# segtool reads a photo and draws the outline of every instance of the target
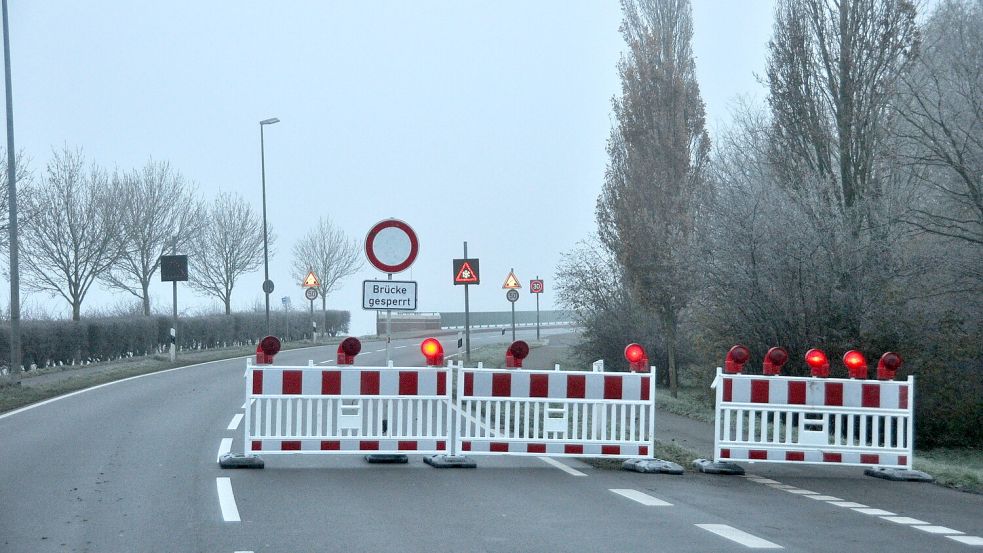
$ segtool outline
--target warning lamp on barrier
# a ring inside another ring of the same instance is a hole
[[[805,356],[805,360],[810,369],[811,377],[828,378],[830,365],[827,356],[822,350],[816,349],[809,349]]]
[[[881,357],[877,366],[877,380],[892,380],[895,378],[897,371],[903,363],[903,360],[899,354],[892,352],[886,352]]]
[[[632,343],[625,347],[624,355],[629,364],[630,372],[648,372],[649,368],[649,361],[646,353],[643,347],[636,343]]]
[[[744,366],[748,361],[750,357],[750,351],[744,345],[734,345],[728,352],[725,361],[724,372],[731,374],[740,374],[742,371]]]
[[[441,343],[436,339],[431,337],[424,340],[421,344],[421,350],[427,361],[427,366],[442,366],[444,361],[444,352]]]
[[[772,347],[767,351],[763,364],[763,374],[776,376],[781,374],[781,369],[787,361],[789,357],[788,353],[783,347]]]
[[[522,368],[523,359],[529,354],[529,346],[525,341],[519,340],[513,342],[506,351],[506,368]]]
[[[266,336],[257,344],[255,360],[256,364],[273,364],[275,354],[279,352],[281,347],[280,340],[274,336]]]
[[[339,344],[337,351],[337,365],[350,365],[354,364],[355,358],[361,350],[361,345],[359,340],[354,337],[348,337]]]
[[[866,379],[868,375],[868,367],[867,362],[862,353],[856,350],[850,350],[845,353],[843,357],[843,362],[847,369],[850,379]]]

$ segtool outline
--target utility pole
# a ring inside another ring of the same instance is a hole
[[[8,226],[10,283],[10,355],[9,378],[12,382],[18,380],[21,364],[20,315],[19,295],[18,232],[16,181],[16,168],[12,103],[11,64],[7,0],[2,0],[3,36],[5,71],[7,140],[7,167],[9,222]]]

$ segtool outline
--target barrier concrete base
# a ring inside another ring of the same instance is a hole
[[[924,472],[915,470],[894,468],[885,468],[877,467],[875,468],[869,468],[865,469],[864,474],[868,476],[894,481],[934,482],[934,477]]]
[[[682,475],[685,471],[681,465],[668,461],[659,459],[627,459],[622,465],[623,470],[632,471],[642,473],[656,473],[663,474]]]
[[[219,460],[220,468],[227,469],[263,469],[265,465],[264,461],[259,456],[234,453],[228,453],[221,456]]]
[[[693,463],[694,468],[700,472],[710,474],[737,475],[744,475],[745,471],[742,467],[732,462],[713,461],[705,459],[695,459]]]
[[[401,454],[371,454],[363,456],[366,462],[376,464],[405,464],[409,461],[407,455]]]
[[[465,456],[456,456],[442,454],[426,456],[423,459],[425,463],[435,468],[476,468],[477,466],[474,460]]]

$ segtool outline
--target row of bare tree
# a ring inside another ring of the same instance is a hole
[[[912,0],[777,0],[767,63],[768,106],[745,105],[735,111],[731,126],[709,146],[691,50],[692,24],[689,0],[624,0],[623,32],[628,48],[620,64],[622,94],[613,100],[615,121],[608,144],[609,163],[597,207],[598,237],[566,255],[560,271],[560,296],[583,315],[588,348],[604,348],[602,336],[618,332],[622,339],[647,340],[666,364],[675,395],[678,364],[699,367],[689,374],[704,378],[731,344],[743,341],[761,356],[768,345],[782,345],[799,354],[817,345],[834,354],[855,346],[876,355],[885,350],[900,350],[913,370],[923,375],[921,404],[947,409],[958,403],[966,408],[950,417],[983,423],[983,331],[979,314],[983,311],[983,1],[942,0],[922,19]],[[612,274],[602,291],[588,290],[585,275]],[[611,263],[617,270],[598,272],[591,268]]]
[[[151,160],[141,169],[109,172],[95,163],[88,163],[80,149],[64,148],[54,151],[42,174],[35,177],[19,155],[17,159],[21,236],[20,251],[28,287],[64,299],[71,307],[73,320],[80,320],[82,304],[93,285],[99,282],[110,288],[130,294],[141,302],[143,315],[151,314],[150,284],[160,267],[160,256],[172,253],[189,254],[189,282],[195,289],[222,302],[226,314],[230,314],[232,294],[238,279],[260,267],[263,261],[263,227],[252,207],[239,194],[219,193],[210,204],[202,200],[189,182],[167,162]],[[342,278],[360,269],[357,245],[325,217],[294,246],[293,272],[299,282],[311,268],[319,274],[322,310],[326,310],[326,296],[337,287]],[[7,197],[3,195],[0,224],[6,229]]]

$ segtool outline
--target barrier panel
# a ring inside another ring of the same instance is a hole
[[[247,364],[246,377],[245,442],[248,452],[270,454],[347,454],[365,452],[384,454],[415,453],[444,453],[450,438],[450,390],[448,386],[450,367],[365,367],[341,366],[330,368],[315,367],[312,361],[307,367],[255,366],[250,360]]]
[[[463,454],[482,455],[490,454],[640,458],[653,458],[655,373],[652,367],[648,373],[606,373],[577,371],[505,369],[465,368],[461,364],[456,371],[457,450]]]
[[[825,464],[898,468],[911,469],[913,457],[913,407],[914,379],[910,375],[906,381],[895,381],[725,374],[718,367],[716,381],[715,459],[719,461]]]

